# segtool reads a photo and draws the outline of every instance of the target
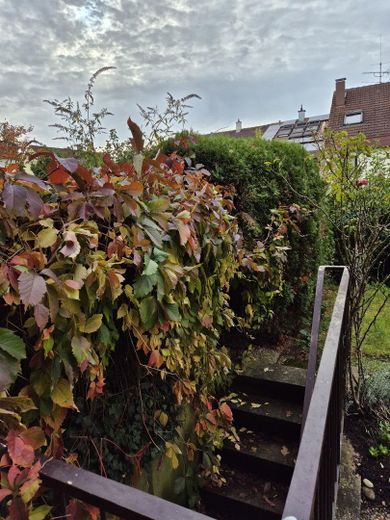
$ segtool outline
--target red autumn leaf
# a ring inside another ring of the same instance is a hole
[[[29,208],[30,213],[33,218],[37,219],[41,213],[43,209],[43,202],[40,196],[33,190],[29,188],[26,188],[26,198]]]
[[[16,163],[12,163],[8,165],[5,168],[6,173],[11,173],[19,169],[19,165]]]
[[[138,197],[142,195],[143,191],[143,186],[141,182],[137,181],[133,181],[127,186],[126,191],[127,191],[134,197]]]
[[[49,317],[49,310],[45,305],[41,304],[37,304],[34,308],[34,317],[37,325],[40,330],[44,329],[48,321]]]
[[[31,446],[34,450],[38,449],[46,444],[46,439],[43,431],[40,427],[36,426],[23,431],[19,435],[23,441]]]
[[[8,452],[14,464],[16,464],[22,467],[29,467],[33,464],[34,460],[34,451],[33,447],[29,444],[25,443],[17,431],[11,430],[8,434],[6,439],[8,447]]]
[[[73,520],[98,520],[100,514],[99,509],[93,506],[86,504],[75,499],[72,499],[67,506],[66,511],[67,516]]]
[[[56,168],[52,170],[48,177],[49,181],[53,184],[60,185],[62,185],[69,181],[71,178],[64,168],[60,167],[56,167]]]
[[[160,352],[158,350],[154,350],[151,354],[149,358],[148,365],[152,367],[160,368],[160,366],[164,363],[164,359]]]
[[[0,490],[0,502],[6,498],[7,496],[12,495],[12,491],[8,489],[4,488],[3,488],[1,489]]]
[[[15,485],[15,481],[16,477],[20,474],[20,470],[17,465],[13,464],[9,470],[7,476],[8,482],[11,489],[14,489]]]
[[[81,288],[83,284],[81,281],[71,279],[73,280],[66,280],[64,283],[64,285],[68,286],[69,288],[78,290],[81,289]]]
[[[231,409],[227,403],[222,403],[220,406],[220,411],[229,422],[232,422],[233,418],[232,410]]]
[[[9,520],[28,520],[28,511],[26,505],[25,505],[20,497],[15,497],[12,501],[10,506],[9,507]]]
[[[43,297],[46,292],[46,284],[44,278],[36,273],[30,271],[30,272],[22,272],[18,279],[18,284],[19,292],[21,300],[26,306],[31,305],[37,305],[41,301]]]
[[[27,195],[27,190],[25,187],[12,184],[6,184],[3,190],[2,197],[5,207],[11,214],[15,214],[17,216],[24,216],[25,212],[25,208]]]
[[[144,143],[143,138],[142,132],[137,124],[129,117],[127,121],[128,126],[131,132],[133,137],[131,140],[132,145],[136,152],[138,153],[142,152]]]
[[[93,177],[91,171],[87,168],[83,166],[79,165],[78,166],[75,172],[89,187],[93,182]]]

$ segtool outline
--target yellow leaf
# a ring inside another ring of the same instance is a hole
[[[63,408],[76,408],[73,400],[73,395],[71,386],[68,380],[61,378],[56,384],[51,394],[51,398],[54,403]]]
[[[167,424],[168,420],[168,416],[165,412],[161,411],[161,413],[159,415],[158,419],[162,427],[165,427]]]
[[[50,247],[56,243],[58,231],[56,229],[52,228],[47,228],[42,230],[38,233],[36,240],[36,247],[47,248],[45,247]]]
[[[101,327],[102,323],[102,319],[103,315],[101,314],[95,314],[89,318],[88,319],[85,324],[86,325],[80,325],[80,331],[86,333],[91,333],[95,332]]]

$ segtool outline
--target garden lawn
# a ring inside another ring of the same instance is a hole
[[[374,323],[366,337],[363,347],[363,351],[364,355],[373,358],[384,358],[389,361],[390,353],[390,298],[386,303],[375,323]],[[384,301],[385,295],[378,293],[375,297],[365,317],[364,324],[367,327]],[[389,294],[390,288],[385,289]]]

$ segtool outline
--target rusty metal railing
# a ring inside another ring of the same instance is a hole
[[[338,482],[341,444],[341,437],[343,429],[345,378],[345,357],[343,348],[344,330],[344,317],[348,292],[349,278],[348,268],[342,266],[320,266],[318,274],[311,337],[311,343],[308,366],[303,415],[303,427],[299,450],[283,514],[283,520],[332,520],[334,516]],[[316,373],[318,343],[324,275],[326,270],[342,270],[342,275],[317,374]]]

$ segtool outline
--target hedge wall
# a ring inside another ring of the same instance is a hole
[[[260,138],[245,139],[220,136],[198,136],[195,141],[183,139],[165,143],[164,152],[179,149],[181,154],[187,154],[194,163],[201,163],[210,171],[212,180],[222,184],[234,184],[236,191],[235,201],[236,210],[240,216],[247,240],[261,237],[266,231],[266,227],[270,220],[271,210],[281,205],[286,206],[298,205],[298,209],[291,207],[291,211],[296,213],[300,234],[290,228],[289,234],[290,248],[287,254],[287,259],[283,292],[279,298],[275,299],[273,304],[274,318],[268,325],[268,331],[274,334],[284,329],[291,330],[300,326],[296,316],[310,316],[311,311],[310,307],[317,268],[321,261],[323,244],[320,238],[320,215],[316,207],[320,202],[325,189],[315,159],[299,145],[280,141],[266,141]],[[246,225],[249,216],[255,219],[257,225]]]

